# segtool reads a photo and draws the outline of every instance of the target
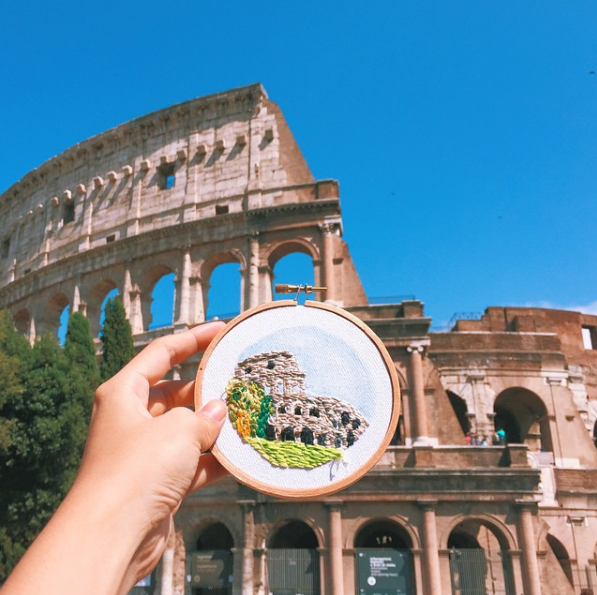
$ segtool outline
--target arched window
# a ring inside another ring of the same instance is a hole
[[[295,520],[289,522],[275,532],[269,541],[268,560],[269,590],[272,595],[285,595],[289,593],[302,593],[312,595],[320,595],[319,554],[316,548],[319,544],[316,536],[312,529],[304,522]]]
[[[547,542],[554,554],[562,570],[570,584],[573,585],[573,577],[571,563],[567,550],[559,540],[549,533],[546,538]]]
[[[490,593],[509,595],[515,595],[511,563],[506,540],[501,534],[487,523],[472,519],[463,522],[453,529],[448,540],[452,588],[453,595],[483,595]]]
[[[390,442],[390,446],[400,446],[405,444],[405,434],[404,419],[403,415],[400,415],[397,422],[393,437]]]
[[[27,337],[29,338],[30,334],[31,326],[31,319],[29,311],[26,309],[21,309],[14,315],[13,320],[16,329]]]
[[[104,279],[94,285],[87,297],[86,314],[89,321],[92,336],[98,337],[103,326],[105,304],[109,298],[113,298],[119,293],[115,283],[110,279]]]
[[[173,272],[163,275],[154,286],[151,295],[151,321],[149,325],[149,330],[157,329],[172,326],[173,324],[174,301],[175,293],[175,276]]]
[[[237,262],[224,262],[214,268],[209,278],[209,286],[206,303],[206,320],[223,319],[234,318],[241,310],[241,285],[240,264]]]
[[[515,387],[506,390],[499,394],[495,401],[494,407],[495,415],[494,421],[496,431],[502,429],[505,433],[507,443],[526,443],[531,451],[552,451],[552,443],[546,407],[541,399],[534,393],[526,389]]]
[[[299,285],[314,285],[314,272],[312,259],[310,255],[298,252],[293,252],[281,258],[274,264],[272,274],[272,295],[275,300],[286,299],[293,297],[286,294],[275,294],[275,284],[280,283]]]
[[[70,303],[68,298],[62,293],[53,296],[50,300],[45,310],[41,327],[39,332],[48,331],[57,337],[61,344],[64,344],[70,310]]]
[[[463,433],[466,437],[471,428],[471,424],[467,415],[468,411],[466,401],[456,394],[450,391],[447,391],[448,396],[453,409],[455,413]]]
[[[357,592],[368,592],[371,586],[370,577],[376,577],[375,587],[382,592],[398,592],[407,595],[415,595],[415,586],[412,547],[412,542],[406,531],[398,524],[389,520],[377,520],[369,523],[360,529],[355,538],[354,546],[356,550],[357,580]]]
[[[104,328],[103,327],[105,318],[105,309],[107,302],[111,299],[115,299],[119,294],[118,290],[119,289],[115,288],[108,292],[108,293],[103,300],[101,304],[100,323],[100,327]]]
[[[232,550],[234,546],[233,538],[226,526],[222,523],[218,522],[209,525],[202,530],[196,542],[196,551],[191,554],[190,571],[192,595],[230,595],[232,591],[232,583],[233,567]]]

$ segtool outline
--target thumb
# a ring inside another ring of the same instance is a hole
[[[202,424],[201,451],[204,452],[212,447],[221,429],[227,413],[226,405],[222,401],[216,400],[211,400],[195,414],[205,422]]]

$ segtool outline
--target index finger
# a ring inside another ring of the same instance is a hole
[[[184,332],[158,338],[152,342],[118,372],[117,376],[124,375],[139,375],[146,379],[150,386],[156,384],[174,366],[198,352],[204,351],[215,336],[225,325],[221,322],[212,322],[195,327]]]

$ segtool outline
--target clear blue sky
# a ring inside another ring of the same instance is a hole
[[[409,0],[262,2],[181,1],[177,2],[64,0],[53,4],[20,0],[0,8],[0,117],[0,192],[5,190],[30,170],[79,141],[141,115],[191,98],[261,81],[272,100],[279,103],[316,178],[334,178],[340,181],[345,236],[369,296],[415,295],[440,329],[456,311],[481,311],[489,305],[549,305],[597,311],[597,292],[595,224],[597,220],[597,74],[597,10],[595,0],[452,1]]]

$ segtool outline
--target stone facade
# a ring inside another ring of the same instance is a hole
[[[219,263],[238,262],[241,270],[241,310],[270,300],[273,265],[288,253],[303,252],[312,258],[315,283],[329,288],[320,298],[340,304],[367,323],[387,345],[402,384],[403,406],[394,441],[377,464],[361,481],[333,496],[296,503],[256,493],[228,478],[189,498],[179,512],[166,554],[145,590],[164,595],[370,594],[383,591],[383,580],[393,581],[393,591],[421,595],[488,593],[512,595],[560,595],[597,593],[597,450],[594,443],[597,414],[597,317],[571,312],[521,308],[488,308],[480,320],[459,320],[450,332],[433,333],[420,301],[410,300],[397,304],[369,305],[343,238],[337,182],[314,180],[279,110],[259,84],[183,103],[136,120],[78,144],[31,172],[2,195],[0,203],[0,305],[11,310],[17,326],[33,340],[42,330],[57,330],[60,313],[67,304],[86,313],[97,332],[102,299],[116,287],[122,297],[139,347],[158,334],[177,331],[204,320],[211,275]],[[173,328],[149,331],[151,291],[162,275],[176,273]],[[175,372],[183,377],[194,377],[196,361]],[[497,428],[505,431],[506,443],[492,443]]]

